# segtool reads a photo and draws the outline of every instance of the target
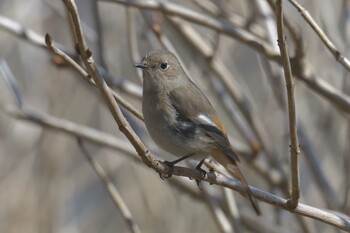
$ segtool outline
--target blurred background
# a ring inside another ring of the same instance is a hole
[[[16,233],[47,232],[67,233],[90,232],[132,232],[121,208],[115,205],[106,187],[89,162],[89,156],[99,163],[113,183],[141,232],[316,232],[342,232],[336,228],[309,218],[301,217],[260,201],[263,216],[257,217],[247,200],[237,193],[203,182],[201,191],[193,180],[177,177],[162,181],[156,172],[143,164],[130,144],[119,130],[98,91],[75,70],[45,47],[44,36],[49,33],[59,48],[76,59],[71,26],[62,1],[38,0],[0,0],[0,232]],[[152,49],[167,48],[178,55],[190,76],[206,94],[225,122],[234,148],[242,159],[241,167],[250,185],[288,199],[290,175],[289,135],[284,76],[280,64],[272,55],[279,53],[273,0],[220,0],[216,1],[202,0],[162,2],[176,9],[172,14],[124,6],[116,1],[76,0],[86,37],[95,59],[108,84],[120,95],[137,109],[141,111],[142,78],[133,65]],[[284,2],[287,43],[293,66],[300,147],[301,202],[318,208],[349,215],[350,159],[350,78],[347,69],[335,59],[316,34],[289,2]],[[350,0],[299,0],[344,56],[349,56],[350,18]],[[133,128],[147,146],[161,159],[173,160],[171,156],[160,150],[150,139],[142,121],[123,107],[123,112]],[[195,17],[199,13],[203,16],[199,24],[177,16],[177,12],[188,12]],[[204,19],[214,20],[222,28],[231,24],[227,33],[209,28]],[[262,43],[272,50],[269,57],[246,38]],[[77,134],[82,139],[83,149],[77,144]],[[154,1],[141,1],[144,6]],[[86,140],[87,134],[97,136]],[[190,161],[183,166],[194,166]]]

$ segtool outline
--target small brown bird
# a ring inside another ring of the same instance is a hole
[[[239,159],[232,149],[229,141],[227,137],[227,133],[222,122],[209,101],[190,78],[186,74],[175,55],[169,51],[165,50],[154,50],[146,55],[140,64],[135,64],[135,67],[143,69],[143,102],[142,107],[145,123],[151,137],[160,147],[174,155],[181,158],[167,164],[172,166],[179,161],[190,157],[201,161],[196,168],[199,169],[205,159],[209,154],[218,162],[228,169],[236,178],[240,180],[257,214],[260,215],[260,209],[257,203],[253,197],[250,189],[243,175],[237,166]]]

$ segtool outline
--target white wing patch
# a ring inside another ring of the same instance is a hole
[[[203,123],[217,127],[217,126],[208,116],[201,114],[197,116],[199,120]]]

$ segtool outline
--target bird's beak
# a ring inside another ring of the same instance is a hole
[[[134,67],[143,69],[148,68],[148,65],[144,63],[137,63],[133,65],[135,66]]]

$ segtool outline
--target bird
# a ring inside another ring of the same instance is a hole
[[[173,166],[177,163],[185,159],[190,158],[200,161],[196,168],[202,171],[201,166],[208,155],[222,165],[237,179],[241,182],[248,197],[256,213],[261,214],[260,208],[254,197],[248,184],[237,164],[240,160],[234,151],[228,139],[227,132],[221,120],[209,100],[185,72],[178,59],[173,53],[165,49],[156,49],[146,54],[140,63],[134,64],[135,68],[141,68],[143,76],[143,87],[142,110],[146,127],[151,137],[159,147],[171,154],[180,158],[172,162],[167,162],[168,166]]]

